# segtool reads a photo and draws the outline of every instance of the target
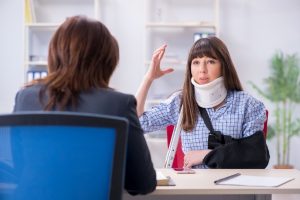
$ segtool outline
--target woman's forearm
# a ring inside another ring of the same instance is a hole
[[[144,108],[148,92],[153,81],[153,80],[145,76],[135,96],[137,101],[137,114],[139,118],[143,113],[144,111]]]
[[[161,47],[154,51],[150,65],[148,71],[145,76],[136,94],[137,104],[137,115],[140,117],[143,113],[146,100],[149,89],[153,81],[154,80],[163,76],[166,74],[170,73],[174,70],[171,68],[166,69],[162,70],[160,67],[160,63],[163,56],[167,45],[162,45]]]

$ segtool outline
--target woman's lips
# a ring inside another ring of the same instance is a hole
[[[197,83],[198,81],[198,84],[205,84],[209,82],[209,79],[207,78],[202,78],[198,79]]]

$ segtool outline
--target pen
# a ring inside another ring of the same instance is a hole
[[[232,175],[219,179],[214,181],[215,184],[217,184],[224,181],[229,180],[236,177],[242,175],[239,173],[237,173]]]

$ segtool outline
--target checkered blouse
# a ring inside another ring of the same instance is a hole
[[[240,138],[252,135],[257,131],[262,130],[266,115],[264,104],[243,91],[229,91],[224,105],[216,110],[212,108],[206,109],[207,111],[215,131],[220,131],[225,135],[229,135],[235,138]],[[177,123],[179,115],[181,96],[182,96],[181,92],[177,92],[165,101],[153,107],[149,110],[143,113],[143,114],[139,119],[142,127],[145,132],[150,132],[165,129],[168,125]],[[205,125],[203,119],[199,116],[196,125],[192,131],[185,132],[183,129],[181,132],[182,147],[184,153],[193,150],[203,150],[208,148],[208,135],[209,131]],[[198,166],[193,166],[196,168],[204,168],[203,164]]]

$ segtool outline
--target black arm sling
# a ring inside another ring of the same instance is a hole
[[[210,168],[244,168],[261,169],[265,168],[268,164],[270,158],[268,148],[262,131],[256,131],[253,135],[246,137],[238,139],[233,138],[230,136],[224,135],[219,131],[215,131],[212,125],[211,121],[207,112],[205,108],[199,107],[200,114],[203,119],[206,126],[209,130],[208,143],[208,149],[212,149],[212,151],[206,155],[202,162]]]

